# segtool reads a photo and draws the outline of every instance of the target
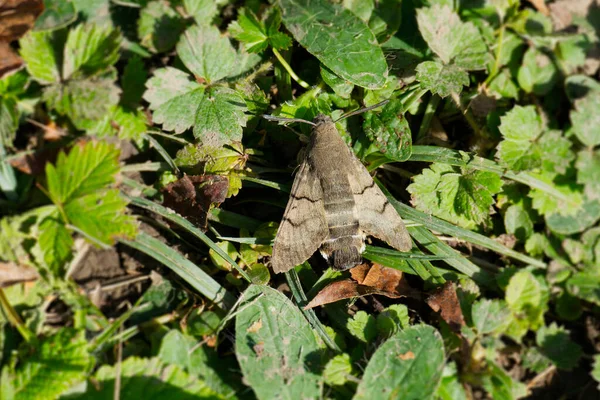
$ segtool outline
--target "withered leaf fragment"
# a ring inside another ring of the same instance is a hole
[[[436,312],[439,312],[441,318],[456,332],[460,332],[461,327],[465,325],[465,321],[456,292],[456,287],[453,281],[447,281],[442,287],[438,289],[426,299],[427,304]]]
[[[412,242],[401,218],[374,181],[367,170],[341,138],[331,118],[320,114],[313,121],[314,126],[305,157],[296,176],[285,212],[274,242],[272,261],[273,270],[277,273],[285,272],[307,260],[319,247],[321,253],[335,269],[344,270],[362,263],[361,255],[365,247],[365,235],[371,235],[385,241],[398,251],[408,251],[412,246]]]
[[[225,200],[227,193],[229,183],[227,177],[218,175],[203,175],[193,176],[184,175],[182,178],[168,185],[163,189],[164,197],[163,205],[175,211],[203,230],[207,229],[207,213],[209,212],[211,204],[220,204]]]

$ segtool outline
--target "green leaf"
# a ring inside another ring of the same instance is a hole
[[[40,225],[40,233],[38,241],[40,247],[42,251],[45,263],[53,274],[58,277],[63,277],[65,263],[72,257],[72,248],[74,243],[70,233],[64,225],[64,222],[59,220],[56,212],[55,215],[45,218]]]
[[[58,398],[61,393],[78,383],[84,381],[92,360],[88,350],[88,343],[83,333],[70,328],[63,328],[53,335],[40,341],[35,348],[28,352],[29,356],[21,358],[18,369],[13,371],[8,364],[3,368],[0,386],[0,397],[4,400],[52,399]]]
[[[352,375],[352,363],[349,355],[345,353],[335,356],[327,362],[323,371],[323,379],[326,384],[333,386],[341,386],[348,382],[348,377]]]
[[[146,5],[140,12],[140,16],[138,22],[137,32],[141,45],[147,48],[154,53],[162,53],[171,50],[177,42],[181,34],[186,29],[186,23],[183,17],[172,7],[170,3],[162,1],[150,1]]]
[[[205,382],[207,386],[217,393],[228,399],[236,399],[235,393],[242,390],[242,386],[241,382],[231,371],[235,368],[239,368],[235,362],[234,357],[221,355],[207,346],[197,346],[198,342],[194,337],[186,335],[177,330],[172,329],[163,337],[158,356],[164,363],[173,364],[185,369],[187,373],[193,376],[197,376]]]
[[[123,74],[121,78],[121,85],[123,89],[123,94],[121,100],[122,105],[133,109],[138,106],[142,98],[142,96],[145,90],[145,85],[148,75],[143,61],[139,56],[135,55],[129,59],[123,71]]]
[[[405,161],[410,157],[412,141],[411,131],[407,121],[403,114],[403,108],[402,104],[399,100],[395,99],[386,104],[380,113],[370,112],[366,113],[363,124],[363,128],[366,135],[387,158],[396,161]]]
[[[545,191],[537,188],[533,189],[529,192],[529,196],[532,200],[532,207],[542,214],[548,216],[554,214],[568,216],[572,216],[581,211],[586,199],[579,186],[574,181],[564,177],[560,182],[555,182],[555,174],[543,172],[534,175],[537,179],[562,194],[562,198],[551,196]]]
[[[526,52],[521,66],[518,71],[517,78],[520,87],[528,93],[532,93],[541,96],[547,94],[555,84],[558,78],[558,70],[555,64],[551,58],[543,52],[531,47]]]
[[[419,64],[416,68],[417,73],[416,78],[424,89],[430,90],[432,93],[437,94],[442,97],[446,97],[453,93],[458,94],[462,91],[462,86],[469,86],[469,76],[465,71],[453,65],[444,65],[438,62],[432,61],[426,61]]]
[[[532,149],[536,141],[543,131],[542,121],[540,117],[537,113],[534,106],[516,106],[501,118],[501,124],[499,129],[505,139],[499,145],[497,156],[504,165],[510,168],[518,171],[523,170],[533,169],[541,165],[541,155],[538,148]]]
[[[165,365],[157,357],[147,359],[135,357],[129,357],[117,366],[107,365],[102,366],[96,373],[94,377],[95,384],[88,384],[86,392],[79,395],[73,395],[68,398],[76,399],[97,400],[113,398],[115,391],[115,386],[118,379],[121,398],[135,398],[149,400],[172,398],[183,400],[210,399],[210,400],[223,398],[208,387],[206,383],[194,376],[183,371],[180,367],[173,365]]]
[[[92,127],[108,113],[110,108],[118,103],[121,90],[115,83],[116,76],[115,71],[108,70],[106,73],[88,79],[74,80],[69,80],[62,84],[54,84],[45,88],[43,98],[51,109],[55,109],[61,114],[69,117],[77,128],[84,130]]]
[[[437,4],[428,8],[417,9],[417,20],[420,32],[429,46],[440,58],[444,64],[454,64],[462,69],[471,70],[484,69],[488,59],[487,48],[477,28],[471,22],[463,23],[457,14],[448,6],[442,6]]]
[[[600,200],[586,200],[574,214],[562,215],[558,212],[551,213],[545,215],[545,220],[549,228],[554,232],[560,234],[569,235],[584,231],[586,229],[594,225],[600,218]]]
[[[34,31],[55,30],[65,27],[77,19],[76,10],[72,2],[61,0],[44,0],[44,12],[35,20]]]
[[[85,233],[88,238],[91,238],[94,242],[108,245],[112,245],[117,238],[134,238],[137,232],[137,226],[135,217],[125,214],[127,200],[121,196],[119,191],[115,189],[111,189],[104,193],[100,192],[89,194],[76,198],[65,205],[64,210],[67,217],[70,223]]]
[[[153,77],[148,81],[148,89],[143,96],[150,104],[150,109],[154,110],[153,115],[154,123],[163,123],[163,129],[180,133],[194,125],[194,135],[208,147],[219,147],[229,142],[242,140],[242,127],[246,125],[247,117],[245,113],[246,105],[242,96],[236,91],[223,87],[216,87],[208,89],[188,79],[189,75],[176,69],[168,67],[156,70]]]
[[[371,315],[363,311],[357,311],[353,318],[348,320],[346,327],[351,334],[355,337],[363,342],[370,343],[377,337],[377,328],[376,319]]]
[[[404,304],[392,304],[377,315],[376,322],[378,331],[381,336],[386,338],[391,336],[399,330],[408,328],[410,320],[409,318],[408,309]]]
[[[489,84],[489,88],[491,92],[497,93],[502,97],[517,99],[519,95],[519,88],[513,80],[509,70],[507,69],[502,69],[491,81]]]
[[[0,95],[0,146],[7,148],[12,148],[19,121],[19,111],[17,107],[17,103],[14,99]]]
[[[19,42],[20,46],[20,55],[26,63],[27,70],[34,79],[44,84],[56,82],[60,82],[60,74],[58,62],[61,57],[55,50],[57,38],[50,32],[39,32],[29,31],[25,36],[21,38]]]
[[[118,159],[119,151],[116,147],[104,142],[89,142],[84,145],[78,145],[73,147],[67,156],[63,151],[59,154],[55,166],[47,163],[46,168],[48,190],[55,204],[64,204],[77,197],[93,194],[111,184],[115,181],[114,175],[119,171]]]
[[[526,321],[533,331],[544,324],[543,315],[547,308],[547,301],[548,295],[547,291],[529,271],[523,270],[516,273],[512,276],[506,289],[505,297],[508,307],[515,315],[519,319]]]
[[[575,110],[571,111],[570,116],[573,131],[578,139],[585,145],[591,148],[600,144],[600,133],[597,127],[600,126],[600,114],[597,112],[600,107],[600,93],[593,91],[586,96],[580,99],[575,102]]]
[[[378,44],[375,36],[364,22],[351,12],[341,6],[325,0],[279,0],[283,21],[286,27],[297,41],[337,75],[353,84],[370,89],[377,89],[383,86],[388,75],[387,65],[382,51]]]
[[[436,394],[441,400],[447,400],[468,399],[464,389],[459,379],[456,364],[453,362],[448,362],[445,366],[440,384]]]
[[[328,86],[332,88],[335,93],[339,96],[343,98],[348,98],[353,90],[355,85],[351,83],[336,75],[329,69],[322,64],[320,71],[321,76],[323,80]]]
[[[482,386],[489,394],[490,398],[497,400],[512,400],[525,397],[528,393],[527,387],[522,383],[513,379],[511,376],[493,361],[488,361],[488,372],[482,376]]]
[[[193,73],[197,80],[203,80],[209,83],[216,82],[231,75],[236,68],[237,58],[236,52],[232,46],[229,39],[221,34],[217,28],[213,26],[192,26],[185,31],[177,45],[177,53],[187,68]]]
[[[137,140],[141,139],[148,129],[147,124],[147,118],[142,110],[136,110],[126,109],[120,106],[115,106],[95,126],[88,130],[88,134],[100,138],[112,136],[117,136],[121,139],[126,140],[128,139]]]
[[[534,230],[533,221],[531,220],[529,212],[521,205],[516,204],[509,206],[504,215],[504,223],[507,233],[512,234],[519,240],[524,241],[533,234]]]
[[[542,354],[545,356],[557,367],[561,369],[570,370],[576,367],[582,354],[582,350],[580,346],[569,338],[569,331],[559,326],[554,322],[549,327],[543,326],[536,332],[536,340]]]
[[[433,327],[426,325],[419,325],[410,327],[395,334],[376,350],[366,367],[363,377],[358,387],[354,399],[389,399],[393,398],[414,399],[425,399],[432,398],[441,380],[445,362],[444,346],[441,336]]]
[[[406,189],[412,196],[412,202],[418,210],[430,213],[468,228],[472,228],[479,224],[489,221],[489,208],[494,202],[493,195],[501,191],[502,182],[499,176],[490,172],[464,169],[460,172],[450,165],[434,163],[429,169],[425,169],[422,174],[414,177],[414,182]]]
[[[597,354],[593,356],[593,368],[591,374],[595,381],[599,383],[600,383],[600,358],[600,354]],[[598,386],[599,390],[600,388],[600,384]]]
[[[63,79],[69,79],[75,76],[92,76],[102,71],[115,64],[119,58],[120,52],[121,36],[118,30],[106,26],[102,28],[92,24],[81,24],[70,30],[64,50],[64,57],[62,73]]]
[[[183,3],[188,14],[192,15],[198,25],[207,25],[211,23],[214,18],[218,15],[218,10],[217,3],[213,0],[184,0]]]
[[[592,149],[582,149],[577,155],[577,160],[575,166],[577,170],[577,182],[592,188],[593,192],[599,192],[600,186],[600,150],[593,151]]]
[[[318,369],[321,362],[315,334],[298,308],[279,292],[266,286],[251,285],[243,294],[240,310],[236,318],[236,354],[245,380],[254,391],[259,399],[281,399],[316,398],[320,396],[319,382],[320,378],[314,371]]]
[[[568,291],[574,296],[591,303],[598,305],[600,305],[600,274],[583,271],[575,273],[571,278],[569,278],[566,284]]]
[[[277,8],[271,8],[268,15],[267,26],[254,15],[250,10],[244,9],[240,10],[238,16],[238,20],[231,23],[228,28],[232,36],[244,44],[247,51],[251,53],[259,53],[263,51],[270,45],[279,50],[287,49],[291,44],[291,39],[286,35],[278,31],[281,21],[281,17]]]
[[[473,324],[479,335],[492,335],[497,336],[503,333],[508,324],[512,322],[510,311],[508,310],[505,301],[499,300],[481,299],[483,300],[476,301],[472,306],[472,318]]]

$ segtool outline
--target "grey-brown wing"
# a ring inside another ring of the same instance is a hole
[[[400,251],[409,251],[412,246],[412,241],[408,232],[401,218],[374,181],[365,167],[352,153],[351,156],[353,169],[349,172],[349,179],[354,195],[358,215],[359,225],[362,231],[367,234],[371,235],[384,241],[394,248]]]
[[[281,223],[275,238],[271,261],[274,272],[278,273],[287,271],[295,266],[304,262],[317,250],[328,235],[328,230],[323,203],[323,195],[319,179],[311,169],[307,162],[303,162],[293,184],[290,197]]]

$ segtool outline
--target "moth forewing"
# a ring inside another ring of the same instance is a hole
[[[340,137],[333,121],[328,117],[319,114],[314,120],[314,126],[304,161],[295,179],[290,198],[274,243],[272,262],[274,272],[284,272],[305,261],[319,248],[331,266],[337,269],[347,269],[362,262],[361,254],[364,250],[365,233],[385,241],[399,251],[408,251],[412,246],[411,239],[400,217],[376,184],[364,166]]]

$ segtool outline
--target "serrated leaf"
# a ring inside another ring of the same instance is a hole
[[[77,197],[92,194],[114,182],[114,176],[119,170],[118,158],[120,150],[104,142],[89,142],[82,146],[78,145],[72,148],[68,155],[61,151],[55,165],[47,164],[46,170],[48,190],[52,199],[55,204],[64,204]]]
[[[74,243],[70,233],[64,225],[64,222],[58,219],[58,213],[55,213],[43,220],[39,227],[40,231],[38,242],[43,255],[44,261],[52,273],[58,277],[62,277],[64,270],[65,263],[72,257],[72,248]]]
[[[426,61],[419,64],[416,68],[416,79],[420,82],[422,87],[442,97],[446,97],[453,93],[458,94],[462,91],[462,86],[469,86],[469,80],[468,73],[461,69],[453,65],[444,65],[438,62],[432,61]]]
[[[492,399],[510,400],[523,398],[528,394],[527,387],[522,383],[514,379],[505,371],[493,361],[489,360],[486,373],[482,377],[482,385]]]
[[[318,369],[320,364],[319,349],[315,334],[299,309],[280,293],[266,286],[251,285],[244,293],[239,313],[236,317],[236,354],[244,377],[259,399],[278,399],[316,398],[320,396],[319,382],[320,378],[314,371]]]
[[[429,8],[422,8],[417,10],[417,20],[420,32],[429,46],[440,58],[444,64],[453,64],[464,69],[471,70],[484,69],[488,58],[487,48],[477,28],[471,22],[463,23],[457,14],[448,6],[442,6],[437,4]]]
[[[189,70],[195,75],[196,79],[204,80],[208,83],[216,82],[230,75],[235,70],[237,61],[236,52],[232,46],[229,39],[221,34],[217,28],[213,26],[192,26],[185,31],[178,43],[176,48],[178,55]]]
[[[213,19],[217,16],[218,12],[217,3],[213,0],[184,0],[183,3],[188,14],[192,15],[198,25],[206,25],[211,23]]]
[[[237,21],[232,22],[228,28],[233,37],[243,43],[246,50],[251,53],[259,53],[263,51],[270,45],[278,50],[287,49],[291,44],[291,38],[288,36],[278,31],[281,22],[281,18],[278,8],[270,8],[265,22],[259,21],[255,15],[249,10],[245,9],[240,10]]]
[[[371,315],[363,311],[358,311],[353,317],[347,321],[346,327],[351,334],[358,339],[364,342],[369,343],[375,339],[377,335],[377,330],[376,319]]]
[[[432,398],[440,382],[445,362],[444,346],[441,336],[433,327],[426,325],[418,325],[400,331],[389,339],[375,351],[367,366],[354,398],[355,400],[368,399],[388,399],[392,398],[415,399],[425,399]]]
[[[64,57],[62,73],[63,79],[69,79],[75,76],[91,76],[110,67],[118,61],[121,41],[121,36],[118,30],[106,26],[100,27],[93,24],[81,24],[70,30],[64,50]]]
[[[409,125],[403,114],[403,107],[401,101],[395,99],[386,104],[380,113],[370,112],[365,115],[363,126],[364,131],[366,135],[387,158],[396,161],[405,161],[410,157],[412,144],[412,137]]]
[[[121,84],[123,91],[123,93],[120,104],[126,107],[135,108],[139,105],[145,90],[145,85],[148,75],[143,61],[139,56],[135,55],[129,59],[123,71],[123,74],[121,78]]]
[[[566,283],[568,291],[574,296],[591,303],[598,305],[600,305],[600,289],[600,276],[596,273],[592,272],[582,271],[574,274]]]
[[[157,357],[147,359],[135,357],[129,357],[117,366],[107,365],[102,366],[96,373],[94,377],[95,385],[91,384],[87,385],[87,389],[83,394],[69,396],[74,399],[97,400],[113,398],[118,374],[120,383],[119,392],[122,398],[135,398],[149,400],[172,398],[184,400],[207,399],[219,399],[223,398],[213,391],[200,379],[185,372],[179,366],[163,364]]]
[[[541,155],[541,164],[543,169],[547,171],[563,174],[566,172],[575,156],[570,149],[572,144],[570,140],[563,136],[562,131],[553,130],[543,134],[538,143]]]
[[[600,144],[600,133],[598,127],[600,124],[600,113],[597,112],[600,108],[600,93],[593,91],[586,96],[580,99],[575,102],[575,110],[571,111],[570,118],[573,126],[572,128],[577,138],[585,145],[589,147],[593,147]]]
[[[92,128],[88,130],[88,134],[100,138],[112,136],[117,136],[121,139],[125,140],[130,139],[135,140],[139,140],[148,129],[146,116],[142,110],[136,110],[126,109],[120,106],[116,106],[109,111],[101,121],[100,121]]]
[[[71,224],[83,231],[92,241],[109,245],[113,245],[117,238],[133,238],[137,231],[135,217],[125,214],[127,202],[116,189],[111,189],[104,193],[100,192],[92,193],[74,199],[65,205],[64,210],[67,217]]]
[[[44,89],[43,98],[50,108],[56,109],[59,113],[70,117],[76,127],[83,130],[93,126],[109,111],[110,107],[114,106],[118,103],[121,90],[115,83],[115,74],[110,70],[103,74],[87,79],[70,80],[63,84],[54,84],[49,86]]]
[[[565,215],[560,214],[560,212],[554,212],[545,215],[545,220],[549,228],[554,232],[560,234],[569,235],[581,232],[595,224],[600,218],[600,200],[586,200],[576,212]]]
[[[181,71],[169,67],[155,71],[154,77],[147,82],[148,89],[143,96],[150,104],[150,109],[154,110],[153,117],[155,123],[162,123],[165,130],[172,130],[179,134],[193,125],[195,137],[208,147],[218,147],[233,141],[240,141],[242,136],[242,129],[246,124],[247,118],[245,101],[239,93],[226,87],[214,87],[209,89],[189,80],[189,76]]]
[[[533,146],[543,131],[543,125],[540,117],[536,112],[534,106],[516,106],[501,118],[501,123],[499,129],[505,139],[499,145],[497,156],[502,163],[506,166],[517,171],[533,169],[541,165],[541,157],[539,148]]]
[[[60,0],[46,0],[44,3],[44,11],[35,21],[34,30],[38,31],[49,30],[56,30],[64,27],[68,25],[76,19],[76,10],[72,2]]]
[[[508,69],[502,69],[491,81],[489,84],[489,88],[492,93],[494,92],[498,94],[502,97],[517,99],[519,94],[519,88],[513,80]]]
[[[21,359],[18,369],[13,372],[7,364],[3,369],[0,387],[0,397],[5,400],[52,399],[56,398],[68,388],[84,380],[92,360],[87,348],[88,344],[83,333],[69,328],[63,328],[53,335],[41,341],[30,355]]]
[[[386,338],[391,336],[401,329],[405,329],[409,327],[410,318],[409,317],[408,308],[403,304],[392,304],[377,315],[376,322],[378,331],[381,336]]]
[[[197,376],[205,382],[207,386],[227,399],[236,399],[236,391],[241,391],[243,387],[240,380],[234,375],[229,372],[234,368],[239,368],[235,362],[234,358],[230,356],[225,356],[206,346],[197,346],[198,340],[175,329],[170,331],[163,337],[158,355],[162,361],[168,364],[173,364],[185,369],[186,372],[193,376]]]
[[[323,378],[325,383],[329,385],[335,386],[335,385],[339,386],[343,385],[348,381],[348,377],[352,375],[352,363],[349,355],[345,353],[335,356],[327,362],[323,371]]]
[[[161,1],[150,1],[142,8],[138,22],[137,33],[142,45],[155,53],[160,53],[168,51],[174,47],[183,31],[186,27],[185,19],[167,2]]]
[[[505,302],[501,300],[482,299],[474,303],[472,307],[472,319],[474,327],[476,328],[479,335],[486,335],[490,334],[495,335],[499,335],[503,333],[508,324],[512,322],[511,316]]]
[[[351,12],[341,6],[325,0],[279,0],[284,24],[298,42],[336,74],[346,80],[356,85],[370,89],[376,89],[383,86],[388,75],[387,65],[382,51],[378,44],[375,36],[364,22]]]
[[[420,175],[414,177],[413,182],[407,189],[412,196],[412,202],[419,210],[430,213],[468,228],[472,228],[489,220],[489,208],[494,202],[493,195],[501,191],[502,181],[498,175],[490,172],[470,170],[459,171],[453,167],[445,164],[434,163]]]
[[[561,194],[561,198],[554,196],[548,195],[547,191],[539,189],[533,189],[529,192],[529,196],[532,200],[532,207],[537,210],[540,214],[548,216],[548,215],[555,214],[567,216],[574,215],[582,210],[582,207],[585,202],[585,198],[579,186],[574,182],[568,179],[561,179],[561,182],[555,182],[555,175],[552,173],[543,172],[534,175],[539,181],[544,183],[555,191]]]
[[[528,326],[534,330],[543,325],[543,315],[547,308],[547,302],[548,294],[531,272],[523,270],[516,273],[512,276],[506,289],[505,298],[509,309],[514,313],[517,318],[527,322]]]
[[[27,70],[34,79],[42,83],[48,83],[59,82],[60,78],[60,72],[57,63],[60,57],[55,51],[55,47],[57,39],[51,32],[36,32],[30,31],[19,41],[20,47],[20,55],[26,63]]]
[[[536,333],[536,339],[540,352],[550,360],[557,367],[561,369],[570,370],[577,366],[579,359],[582,355],[582,351],[581,347],[570,339],[569,332],[565,329],[558,326],[555,322],[548,326],[542,326]]]
[[[528,93],[532,93],[541,96],[547,94],[555,84],[558,78],[558,70],[554,62],[549,56],[533,47],[527,50],[523,59],[522,64],[518,71],[517,78],[520,87]]]
[[[245,165],[247,157],[245,154],[241,144],[227,146],[217,149],[211,149],[201,145],[195,144],[189,144],[177,152],[175,161],[178,166],[189,170],[189,173],[200,173],[204,171],[208,173],[226,173],[233,169],[242,169]]]

